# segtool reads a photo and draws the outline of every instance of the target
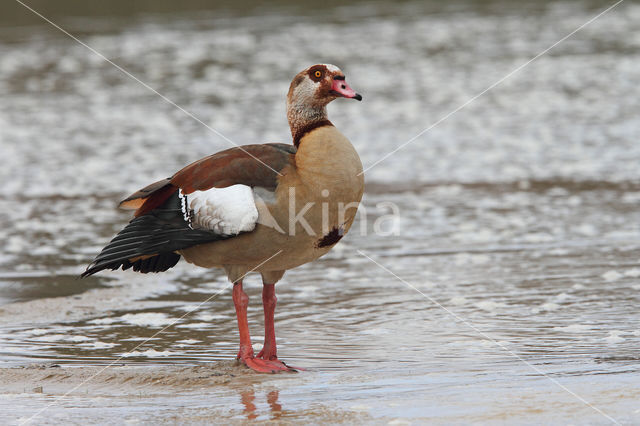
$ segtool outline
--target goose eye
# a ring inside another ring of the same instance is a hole
[[[318,70],[314,72],[314,74],[316,78],[320,78],[322,76],[322,72]]]

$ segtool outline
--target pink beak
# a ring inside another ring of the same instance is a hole
[[[352,88],[350,88],[344,79],[344,77],[340,78],[334,78],[331,89],[330,93],[334,95],[347,98],[352,98],[360,101],[362,100],[362,96],[354,91]]]

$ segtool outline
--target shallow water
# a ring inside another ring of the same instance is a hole
[[[177,384],[172,392],[133,384],[101,390],[102,376],[48,409],[47,421],[148,422],[238,420],[249,418],[315,422],[578,423],[639,423],[640,181],[638,176],[640,113],[640,5],[623,4],[367,172],[366,223],[357,222],[348,236],[322,260],[288,272],[277,288],[279,303],[276,319],[280,358],[309,369],[300,374],[213,385],[200,389]],[[76,276],[130,216],[114,207],[121,197],[209,153],[230,144],[48,25],[14,25],[4,21],[0,37],[0,137],[2,151],[0,221],[0,368],[50,362],[70,368],[116,363],[153,368],[169,376],[177,374],[169,365],[191,366],[232,359],[237,352],[237,333],[229,286],[220,271],[193,268],[183,262],[160,276],[110,271],[82,281]],[[366,168],[607,7],[605,3],[573,2],[535,3],[457,2],[447,6],[425,3],[335,5],[329,11],[307,10],[283,3],[269,13],[257,6],[246,12],[228,7],[196,13],[141,13],[125,18],[109,14],[87,17],[59,17],[58,23],[238,144],[289,140],[283,101],[292,74],[314,62],[340,64],[352,86],[365,96],[362,103],[336,101],[328,108],[333,122],[354,142]],[[70,388],[57,388],[45,380],[42,393],[5,387],[0,396],[1,415],[12,421],[28,418]],[[247,288],[252,301],[249,313],[256,348],[260,346],[262,326],[259,278],[249,277]],[[372,232],[377,219],[389,213],[388,201],[400,208],[397,236]]]

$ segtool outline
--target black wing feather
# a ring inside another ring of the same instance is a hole
[[[117,234],[88,267],[81,277],[89,276],[106,269],[115,270],[121,268],[125,270],[131,268],[135,271],[143,273],[154,272],[162,272],[176,265],[180,258],[176,251],[196,245],[230,238],[236,235],[222,235],[206,230],[192,229],[184,219],[177,191],[159,208],[155,209],[147,214],[133,219],[124,229]]]

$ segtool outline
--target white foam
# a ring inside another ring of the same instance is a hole
[[[184,340],[180,340],[175,343],[177,343],[187,345],[198,343],[202,342],[200,340],[192,339],[186,339]]]
[[[117,346],[117,344],[98,341],[93,342],[83,343],[82,343],[78,345],[77,346],[94,349],[104,349],[111,348],[115,346]]]
[[[142,326],[159,327],[164,326],[170,324],[176,320],[169,317],[163,313],[155,313],[151,312],[149,313],[127,314],[119,318],[118,319],[122,322],[133,325]]]
[[[578,226],[574,228],[575,232],[576,232],[581,235],[588,237],[592,237],[597,235],[598,234],[598,230],[594,225],[586,223],[583,224]]]
[[[560,327],[558,326],[553,328],[554,330],[568,332],[575,333],[579,333],[589,331],[591,331],[592,327],[586,324],[571,324],[571,325]]]
[[[618,280],[624,276],[620,273],[614,270],[611,270],[601,275],[601,277],[606,280],[605,281],[609,282],[613,282]]]
[[[611,330],[609,336],[607,336],[604,340],[609,344],[614,344],[624,342],[626,339],[620,336],[623,332],[619,330]]]
[[[550,302],[548,302],[541,305],[540,308],[547,311],[554,311],[560,308],[560,305]]]
[[[82,342],[87,341],[92,339],[90,337],[77,335],[57,334],[52,334],[50,335],[43,335],[35,337],[34,336],[34,340],[42,341],[47,342],[57,342],[61,341],[76,342]]]
[[[624,276],[629,277],[636,278],[640,277],[640,268],[634,268],[624,272]]]
[[[450,304],[457,306],[459,306],[464,305],[468,303],[468,299],[462,296],[455,296],[449,300]]]
[[[145,351],[134,351],[126,353],[121,354],[122,357],[165,357],[173,355],[177,355],[177,353],[166,350],[164,351],[158,351],[154,349],[149,349]]]
[[[116,319],[108,317],[104,317],[106,318],[98,318],[88,321],[89,324],[103,325],[107,325],[112,324],[117,321]]]
[[[38,329],[32,329],[28,331],[29,334],[34,335],[41,335],[46,334],[52,331],[52,330],[45,329],[41,329],[37,328]]]
[[[474,304],[476,307],[480,309],[488,312],[492,312],[499,308],[502,308],[506,306],[505,304],[499,302],[491,301],[481,301]]]
[[[567,300],[568,299],[572,298],[572,296],[564,292],[555,296],[555,301],[558,302],[563,302]]]
[[[176,326],[179,328],[197,329],[208,328],[212,326],[212,324],[211,323],[203,322],[196,322],[198,323],[183,324]]]

